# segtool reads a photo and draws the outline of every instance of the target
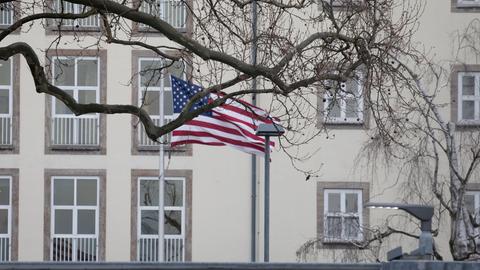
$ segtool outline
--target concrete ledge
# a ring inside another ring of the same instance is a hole
[[[382,263],[381,270],[480,270],[480,262],[456,262],[450,261],[446,262],[438,261],[405,261],[399,260],[397,261],[393,261],[386,263]]]

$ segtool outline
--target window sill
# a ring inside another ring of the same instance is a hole
[[[353,244],[362,242],[364,240],[356,239],[352,239],[348,240],[344,239],[338,239],[326,238],[324,237],[322,241],[323,244],[326,245],[334,246],[339,245],[337,246],[353,245]]]
[[[457,121],[456,125],[457,125],[458,128],[476,128],[480,127],[480,121],[478,120],[467,121],[463,120],[465,121]]]
[[[59,26],[61,27],[51,25],[46,28],[47,35],[55,35],[59,33],[60,32],[68,34],[87,33],[93,33],[97,34],[101,33],[101,28],[99,27],[85,27],[65,26]]]
[[[94,154],[92,155],[99,154],[104,154],[106,153],[105,149],[98,145],[93,146],[83,145],[50,145],[47,149],[46,154]]]
[[[191,156],[192,154],[192,147],[190,146],[183,146],[172,148],[167,146],[166,148],[165,146],[165,151],[168,155],[179,156]],[[134,149],[137,150],[132,152],[133,155],[158,155],[159,153],[159,147],[157,146],[138,146]]]

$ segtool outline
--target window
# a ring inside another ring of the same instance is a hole
[[[336,8],[338,7],[343,8],[351,6],[359,6],[357,5],[361,4],[362,0],[321,0],[329,4],[333,7]]]
[[[72,96],[77,102],[85,104],[92,103],[100,103],[100,59],[97,57],[53,57],[52,76],[53,84],[60,87]],[[51,146],[94,146],[98,147],[100,143],[100,122],[98,114],[90,114],[79,116],[75,116],[62,102],[51,96],[52,111],[51,120]]]
[[[468,124],[475,123],[479,123],[480,119],[480,72],[458,72],[458,108],[457,119],[459,123]]]
[[[140,11],[153,15],[167,22],[173,27],[181,30],[185,30],[186,28],[187,9],[186,8],[185,0],[141,0]],[[146,31],[150,31],[149,27],[143,24],[139,24],[139,30]]]
[[[8,3],[4,3],[0,4],[0,28],[5,28],[9,26],[13,23],[14,19],[14,4],[11,2],[6,2]]]
[[[50,245],[51,247],[50,260],[55,261],[98,261],[99,253],[99,177],[88,177],[54,176],[51,181],[51,203],[51,224],[52,228]]]
[[[480,0],[456,0],[457,2],[457,7],[480,7]]]
[[[326,189],[324,197],[325,201],[324,216],[325,214],[324,237],[324,241],[360,241],[362,238],[362,230],[360,224],[362,224],[362,191],[354,189]]]
[[[10,59],[6,61],[0,60],[0,146],[11,146],[13,143],[13,102],[13,88],[12,83],[13,79],[12,72],[12,60]]]
[[[79,19],[72,20],[68,19],[56,19],[54,27],[60,25],[64,27],[71,27],[73,31],[73,29],[85,30],[87,29],[98,30],[99,26],[99,15],[93,15],[88,17]],[[87,12],[91,9],[90,8],[79,4],[75,4],[61,0],[54,0],[54,12],[61,13],[68,13],[79,14]]]
[[[0,176],[0,262],[11,261],[12,224],[12,176]]]
[[[138,238],[137,260],[142,261],[158,261],[158,230],[159,226],[158,222],[159,206],[159,183],[158,178],[138,178],[138,222],[139,226],[138,231]],[[174,178],[170,177],[165,179],[165,188],[164,203],[165,219],[164,234],[165,261],[185,261],[185,178]]]
[[[363,124],[364,120],[364,115],[363,96],[361,84],[361,78],[359,74],[355,77],[345,82],[328,81],[326,84],[323,102],[324,120],[325,123],[337,124],[341,123],[346,124]]]
[[[168,60],[162,59],[147,51],[135,51],[132,53],[133,71],[134,71],[132,83],[133,97],[132,103],[140,106],[147,111],[156,125],[159,125],[160,120],[159,113],[159,99],[160,91],[164,91],[164,105],[165,124],[174,119],[173,114],[173,108],[172,91],[170,83],[170,75],[186,79],[186,64],[182,61],[177,61],[173,63]],[[153,154],[157,153],[159,149],[159,145],[148,137],[143,126],[136,117],[133,117],[132,124],[133,124],[132,143],[132,154]],[[177,147],[174,149],[165,149],[182,155],[190,153],[191,147],[187,146],[183,147]],[[170,142],[170,133],[163,139]]]

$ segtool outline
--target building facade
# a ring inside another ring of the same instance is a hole
[[[23,58],[16,56],[0,64],[0,261],[158,261],[158,145],[148,139],[139,120],[129,115],[88,114],[77,117],[55,97],[37,94],[27,65]],[[330,96],[318,98],[318,109],[329,108],[329,116],[318,121],[326,122],[334,135],[334,139],[319,137],[310,143],[323,146],[317,155],[305,162],[305,166],[316,167],[323,164],[319,177],[306,181],[304,175],[290,166],[290,160],[277,149],[272,153],[271,176],[270,250],[271,261],[297,261],[297,251],[310,240],[321,237],[322,249],[328,250],[314,259],[330,261],[336,250],[347,250],[353,241],[363,239],[363,226],[377,222],[383,216],[364,208],[363,204],[369,200],[392,201],[400,199],[393,185],[397,182],[385,171],[374,177],[356,165],[356,157],[363,143],[369,139],[365,131],[371,124],[361,97],[361,86],[349,81],[343,87],[354,93],[336,104]],[[190,145],[176,149],[167,149],[165,204],[165,258],[169,261],[228,261],[243,262],[251,260],[251,178],[250,156],[229,148]],[[54,50],[48,50],[60,30],[75,40],[94,40],[101,25],[99,16],[75,20],[47,21],[45,25],[35,24],[27,31],[14,32],[5,42],[22,41],[31,44],[49,67],[49,75],[53,84],[67,91],[80,103],[142,104],[155,121],[159,121],[159,92],[164,91],[167,100],[172,97],[169,74],[187,78],[189,71],[181,64],[172,65],[160,75],[152,71],[167,60],[155,56],[149,51],[127,46],[101,45],[100,49],[85,48],[75,42],[61,44]],[[446,59],[453,59],[453,34],[465,28],[480,13],[480,0],[429,0],[426,6],[415,38]],[[480,64],[477,59],[463,59],[466,65],[452,67],[452,80],[441,96],[450,105],[445,111],[454,122],[479,124],[480,119]],[[188,11],[181,1],[173,0],[158,1],[154,4],[141,6],[142,10],[158,14],[175,27],[185,32],[189,31]],[[256,256],[262,258],[263,159],[257,159],[257,194]],[[172,42],[139,24],[131,26],[141,33],[146,33],[148,41],[170,46]],[[5,28],[17,19],[12,9],[6,8],[0,12],[0,26]],[[79,14],[81,6],[54,0],[51,9],[62,9]],[[480,208],[480,192],[473,189],[468,193],[467,200],[472,209]],[[173,117],[173,107],[168,101],[164,104],[167,121]],[[448,251],[447,237],[438,239],[440,251]],[[260,104],[268,102],[259,97]]]

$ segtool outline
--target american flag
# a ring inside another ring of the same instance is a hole
[[[222,146],[227,145],[247,153],[260,154],[264,153],[264,149],[265,138],[255,135],[255,131],[260,123],[272,123],[271,117],[263,110],[244,101],[237,99],[228,99],[224,104],[198,116],[179,127],[172,132],[171,143],[172,147],[185,144],[200,144],[218,146]],[[194,94],[202,90],[200,86],[195,85],[175,77],[171,75],[171,82],[172,88],[174,113],[180,113]],[[195,103],[192,107],[192,111],[204,105],[208,104],[209,101],[221,98],[222,94],[211,93],[210,95],[203,98]],[[272,141],[271,146],[275,145]]]

